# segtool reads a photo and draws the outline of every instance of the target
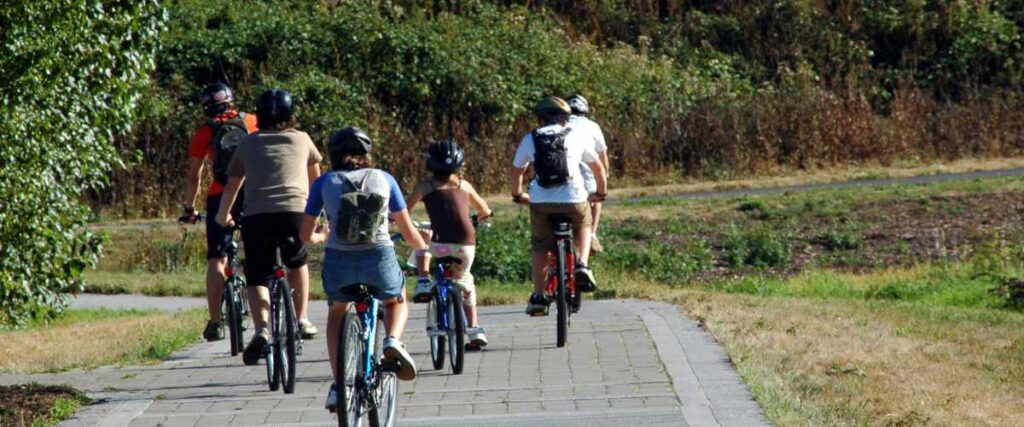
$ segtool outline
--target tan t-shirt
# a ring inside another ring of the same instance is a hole
[[[275,130],[262,130],[248,135],[241,142],[228,167],[228,176],[233,177],[245,177],[244,186],[244,216],[282,212],[303,213],[307,201],[309,190],[308,167],[319,163],[322,157],[307,133],[292,129],[279,131]]]

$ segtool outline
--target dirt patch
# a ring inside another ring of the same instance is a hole
[[[55,403],[60,399],[75,401],[83,404],[87,399],[82,393],[68,386],[59,386],[32,384],[25,385],[0,386],[0,425],[7,426],[26,426],[33,425],[33,421],[47,418],[52,416]]]

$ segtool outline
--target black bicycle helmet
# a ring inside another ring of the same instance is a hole
[[[571,109],[564,99],[552,96],[550,96],[541,100],[535,107],[534,112],[540,118],[547,120],[559,120],[571,113]]]
[[[329,143],[329,153],[331,158],[332,164],[340,164],[340,160],[347,155],[356,155],[369,154],[372,150],[372,141],[366,132],[356,127],[347,127],[333,134]]]
[[[589,104],[587,100],[581,94],[576,94],[566,100],[570,108],[573,115],[583,116],[587,116],[590,112]]]
[[[464,165],[465,157],[464,152],[454,140],[442,140],[432,143],[428,149],[427,164],[427,169],[433,172],[448,173],[453,173]]]
[[[273,88],[261,94],[257,101],[256,109],[256,113],[259,125],[261,129],[266,129],[278,124],[289,121],[293,115],[293,102],[291,94],[287,91],[277,88]]]
[[[203,90],[200,96],[200,102],[206,115],[212,117],[224,113],[228,107],[235,99],[233,92],[230,87],[223,83],[216,83],[208,86]]]

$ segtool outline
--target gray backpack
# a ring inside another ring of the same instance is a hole
[[[373,170],[368,170],[357,187],[345,174],[341,174],[346,187],[352,188],[343,192],[340,198],[340,205],[338,213],[338,226],[336,232],[338,237],[343,241],[355,243],[368,243],[372,242],[379,228],[386,219],[386,200],[384,195],[367,190],[367,183],[378,173]]]

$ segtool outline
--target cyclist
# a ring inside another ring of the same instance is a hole
[[[568,126],[587,135],[587,139],[592,141],[596,153],[605,169],[606,181],[610,172],[606,141],[600,126],[588,117],[590,112],[589,102],[581,94],[576,94],[567,99],[571,112]],[[596,252],[602,252],[602,248],[597,237],[597,233],[601,214],[602,202],[594,202],[590,204],[592,219],[591,236],[592,234],[590,249]],[[596,181],[592,170],[584,164],[581,169],[585,187],[590,194],[596,192]]]
[[[245,271],[249,288],[251,312],[256,333],[243,352],[243,361],[248,365],[256,364],[266,353],[270,335],[268,325],[270,298],[266,279],[272,275],[276,257],[275,244],[280,244],[282,262],[288,269],[288,280],[294,290],[294,302],[301,335],[310,339],[317,331],[309,320],[307,307],[309,288],[306,246],[300,241],[299,231],[310,185],[320,174],[319,162],[323,159],[308,134],[296,129],[297,122],[293,114],[292,96],[282,89],[272,89],[259,96],[257,103],[257,113],[259,131],[246,137],[239,146],[228,168],[229,179],[218,211],[217,222],[226,226],[234,225],[234,220],[228,207],[233,203],[244,182],[244,215],[242,219],[242,236],[245,247]]]
[[[474,187],[457,173],[465,161],[464,151],[454,140],[435,141],[428,149],[426,167],[433,174],[419,182],[407,201],[410,212],[422,199],[431,222],[432,234],[429,251],[416,253],[419,275],[413,301],[420,303],[428,302],[431,297],[432,285],[429,275],[429,259],[431,255],[440,257],[451,256],[461,259],[461,263],[452,266],[454,281],[466,296],[465,307],[467,322],[467,334],[472,344],[482,347],[488,345],[484,330],[478,323],[476,304],[476,295],[473,277],[470,271],[475,254],[476,237],[474,224],[470,214],[470,205],[479,215],[478,220],[485,220],[492,214],[486,202],[476,191]]]
[[[221,301],[223,292],[227,259],[227,247],[232,237],[232,231],[222,227],[214,221],[226,180],[225,171],[238,137],[257,131],[256,116],[238,111],[234,103],[235,98],[231,89],[223,83],[215,83],[204,88],[200,96],[200,100],[205,118],[204,123],[195,130],[188,152],[189,159],[186,177],[186,187],[181,221],[194,223],[200,214],[195,207],[200,182],[203,176],[204,160],[209,159],[214,178],[208,189],[206,201],[207,216],[205,221],[207,244],[206,290],[209,318],[202,335],[208,342],[224,339],[224,328],[221,322]],[[232,213],[240,214],[242,202],[232,205]]]
[[[589,246],[591,218],[587,202],[600,202],[605,198],[606,185],[604,168],[593,148],[582,133],[566,127],[571,110],[566,101],[556,97],[549,97],[540,101],[534,109],[541,126],[524,136],[517,149],[509,174],[511,196],[515,203],[529,204],[531,221],[531,262],[534,291],[529,300],[527,315],[546,315],[549,302],[544,293],[546,283],[549,253],[555,249],[553,231],[547,215],[558,214],[567,216],[572,222],[574,242],[578,256],[574,277],[580,292],[596,291],[596,281],[588,266],[588,253],[584,250]],[[597,190],[588,196],[580,171],[582,164],[587,164],[594,172]],[[530,182],[528,195],[522,192],[523,177],[529,164],[534,165],[534,179]]]
[[[382,300],[385,308],[384,320],[386,332],[382,353],[385,359],[399,362],[399,370],[395,375],[402,380],[413,380],[416,374],[414,361],[400,340],[408,317],[408,306],[405,301],[404,278],[388,230],[388,216],[396,222],[404,238],[416,249],[423,250],[427,247],[411,220],[401,190],[393,177],[387,172],[373,168],[372,141],[366,133],[358,128],[348,127],[335,133],[330,140],[329,153],[332,169],[314,182],[306,205],[301,234],[303,241],[317,243],[326,242],[322,274],[324,291],[328,298],[327,346],[332,368],[336,369],[338,335],[352,297],[341,291],[346,285],[367,284],[374,297]],[[329,411],[337,406],[337,389],[332,384],[325,405]],[[329,227],[319,227],[315,224],[322,210],[327,214]]]

